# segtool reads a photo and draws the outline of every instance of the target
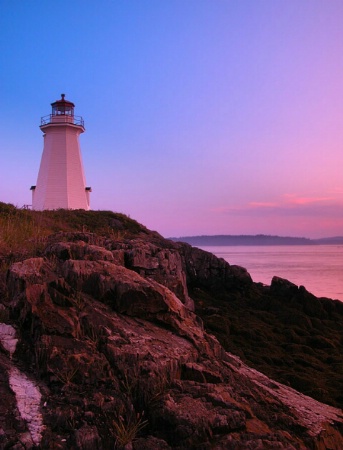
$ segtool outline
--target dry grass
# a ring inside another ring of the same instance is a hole
[[[50,235],[60,232],[71,232],[94,233],[105,236],[113,240],[122,240],[136,235],[140,233],[148,233],[148,230],[137,222],[122,214],[109,211],[60,210],[46,211],[36,211],[19,209],[12,205],[0,202],[0,263],[5,260],[12,262],[26,257],[30,257],[40,255],[45,246]]]
[[[37,254],[43,247],[49,234],[49,230],[43,228],[28,211],[14,209],[12,210],[2,211],[0,206],[0,254],[6,255],[29,256],[33,254]]]
[[[69,386],[79,371],[79,367],[77,366],[75,367],[64,367],[64,368],[60,370],[56,369],[54,373],[55,375],[64,385]]]
[[[143,414],[136,414],[132,411],[130,415],[125,419],[121,416],[111,421],[111,431],[116,441],[116,449],[122,449],[136,439],[139,433],[148,425],[148,421],[143,419]]]

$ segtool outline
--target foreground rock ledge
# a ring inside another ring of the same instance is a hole
[[[1,300],[3,311],[9,311],[6,323],[0,326],[0,391],[0,448],[23,449],[110,449],[114,448],[153,449],[343,449],[343,411],[321,403],[271,379],[244,364],[239,358],[225,351],[214,336],[205,331],[201,319],[193,312],[194,306],[187,287],[200,280],[204,286],[243,290],[253,282],[246,271],[188,246],[144,242],[137,239],[125,242],[100,239],[96,244],[89,244],[90,236],[70,233],[47,247],[45,255],[15,263],[10,267],[7,278],[7,291]],[[23,398],[22,388],[31,392],[31,398]]]

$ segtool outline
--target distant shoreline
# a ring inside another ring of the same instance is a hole
[[[198,236],[171,237],[167,239],[177,242],[185,242],[194,246],[257,246],[290,245],[343,245],[343,236],[316,239],[312,239],[301,237],[287,237],[267,235],[202,235]]]

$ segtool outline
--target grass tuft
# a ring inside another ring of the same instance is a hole
[[[116,448],[121,449],[132,442],[143,429],[148,425],[148,421],[143,419],[144,415],[143,413],[141,414],[132,412],[125,420],[121,415],[117,418],[112,420],[111,425],[111,431],[116,441]]]

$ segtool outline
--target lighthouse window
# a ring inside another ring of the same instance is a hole
[[[72,116],[73,114],[73,108],[71,107],[60,106],[58,107],[53,107],[53,109],[52,111],[53,115],[68,115]]]

